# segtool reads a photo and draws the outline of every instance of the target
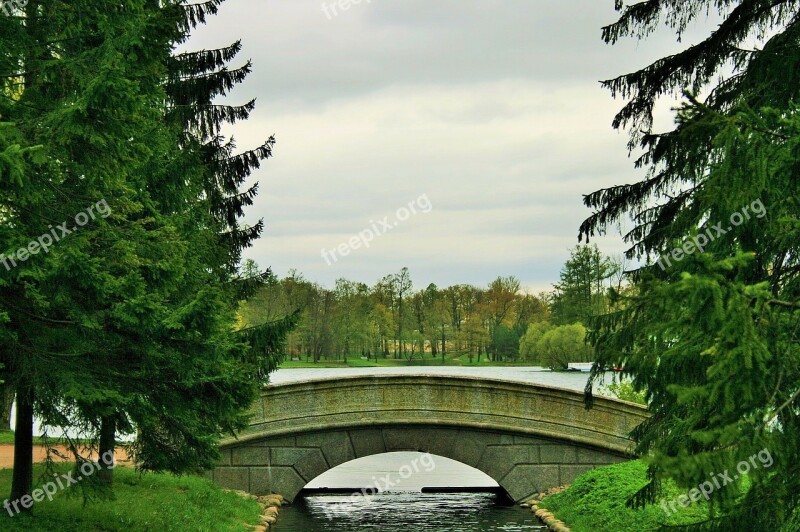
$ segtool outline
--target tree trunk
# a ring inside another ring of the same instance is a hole
[[[101,417],[100,435],[98,453],[98,463],[100,466],[98,473],[98,478],[106,485],[110,487],[113,483],[113,475],[116,427],[115,418],[113,415]]]
[[[0,430],[7,430],[11,429],[11,412],[13,405],[15,392],[12,386],[6,384],[0,386]]]
[[[16,414],[14,456],[10,500],[15,501],[30,493],[32,489],[33,469],[33,411],[34,393],[30,384],[23,383],[18,389]],[[20,504],[21,512],[30,513],[31,508],[25,508]]]

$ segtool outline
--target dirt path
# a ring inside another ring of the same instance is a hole
[[[0,468],[9,468],[13,467],[14,445],[0,445]],[[40,462],[46,460],[46,449],[42,446],[34,446],[34,462]],[[57,461],[72,461],[71,455],[63,445],[54,447],[63,455],[67,457],[66,459],[60,459],[54,455],[53,458]],[[115,454],[116,461],[123,463],[130,463],[127,455],[124,450],[118,449]]]

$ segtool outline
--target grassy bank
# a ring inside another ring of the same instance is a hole
[[[346,361],[338,360],[328,360],[322,359],[318,362],[308,361],[304,358],[300,360],[287,360],[280,364],[280,368],[331,368],[354,367],[392,367],[415,366],[463,366],[472,367],[477,366],[481,367],[492,366],[531,366],[531,362],[493,362],[483,355],[479,363],[476,356],[470,361],[467,355],[457,357],[446,356],[443,362],[441,357],[433,358],[429,356],[423,359],[415,358],[411,360],[378,357],[378,359],[372,358],[365,360],[358,357],[349,357]]]
[[[67,489],[58,491],[52,501],[44,500],[33,505],[33,516],[18,515],[11,517],[6,509],[0,510],[0,530],[12,532],[33,531],[145,531],[243,531],[248,530],[247,524],[258,524],[261,508],[256,501],[244,499],[235,494],[224,491],[206,479],[195,477],[177,477],[165,474],[148,474],[141,476],[132,469],[120,467],[114,471],[114,485],[115,501],[91,502],[84,507],[78,483]],[[11,469],[1,469],[0,474],[0,491],[3,501],[10,491]],[[45,469],[37,464],[33,483],[40,486],[53,477],[42,477]],[[64,474],[71,470],[71,464],[58,464],[56,470]]]
[[[545,498],[538,507],[547,509],[563,521],[575,532],[639,532],[649,530],[657,530],[662,524],[671,525],[689,525],[708,518],[708,506],[701,502],[691,504],[688,508],[677,506],[678,511],[667,517],[661,506],[653,505],[637,510],[625,507],[625,503],[628,498],[646,484],[646,465],[642,462],[637,460],[619,464],[597,468],[580,476],[566,491]],[[672,484],[666,486],[665,499],[669,500],[687,492]]]

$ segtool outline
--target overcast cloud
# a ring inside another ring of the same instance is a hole
[[[579,223],[591,213],[582,206],[582,194],[641,178],[626,153],[627,134],[612,131],[610,123],[623,101],[614,101],[597,81],[628,72],[679,48],[667,32],[639,45],[632,41],[610,47],[600,40],[600,27],[617,19],[612,0],[370,0],[333,15],[333,0],[229,0],[189,42],[187,48],[221,47],[241,37],[245,48],[235,66],[252,58],[255,72],[226,99],[235,104],[257,96],[259,105],[250,119],[231,128],[240,148],[255,147],[273,133],[278,138],[274,156],[254,175],[262,190],[247,219],[265,218],[265,235],[246,255],[283,276],[292,268],[329,287],[339,276],[372,284],[381,277],[408,265],[416,287],[465,283],[485,285],[499,275],[515,275],[532,291],[549,288],[576,241]],[[415,215],[364,247],[329,265],[321,256],[322,248],[331,249],[413,200],[425,193],[434,207],[430,213]],[[605,253],[618,255],[625,247],[616,233],[597,241]],[[659,115],[659,125],[670,126],[668,104]],[[703,32],[696,30],[682,46]]]

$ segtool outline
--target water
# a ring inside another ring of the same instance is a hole
[[[545,527],[541,526],[530,510],[514,506],[498,506],[497,495],[486,493],[459,493],[437,494],[407,493],[382,493],[372,496],[356,497],[333,495],[307,497],[303,500],[282,508],[277,522],[271,530],[282,532],[356,532],[373,530],[394,531],[468,532],[473,531],[545,531]]]
[[[350,461],[326,472],[308,484],[307,488],[349,487],[353,492],[335,495],[309,496],[282,510],[275,531],[326,531],[397,530],[420,531],[518,530],[535,531],[544,530],[529,510],[507,505],[495,493],[420,493],[423,487],[448,487],[457,486],[482,487],[490,490],[499,486],[492,478],[480,471],[448,458],[415,452],[391,452]],[[375,487],[363,494],[354,487]]]
[[[501,367],[497,366],[487,367],[431,366],[399,366],[401,367],[335,368],[298,368],[280,369],[270,375],[270,381],[275,384],[307,380],[329,380],[348,376],[369,375],[421,375],[468,376],[517,381],[571,389],[583,392],[589,373],[579,372],[553,372],[546,368],[534,366],[518,367]],[[611,383],[612,373],[608,372],[606,376],[606,383]]]
[[[377,485],[380,489],[377,494],[359,495],[315,495],[306,497],[282,509],[274,530],[290,532],[388,530],[446,532],[491,531],[546,531],[529,509],[502,505],[497,495],[490,493],[419,493],[422,487],[484,487],[490,489],[498,486],[495,481],[480,471],[450,459],[410,452],[394,452],[357,459],[327,471],[309,483],[306,488],[356,488]],[[359,375],[429,375],[474,376],[540,384],[582,391],[587,381],[588,374],[576,372],[553,372],[541,367],[440,367],[422,367],[281,369],[271,375],[271,383],[282,383],[320,379],[324,380]],[[409,476],[401,474],[413,470]],[[610,373],[606,381],[611,382]]]

